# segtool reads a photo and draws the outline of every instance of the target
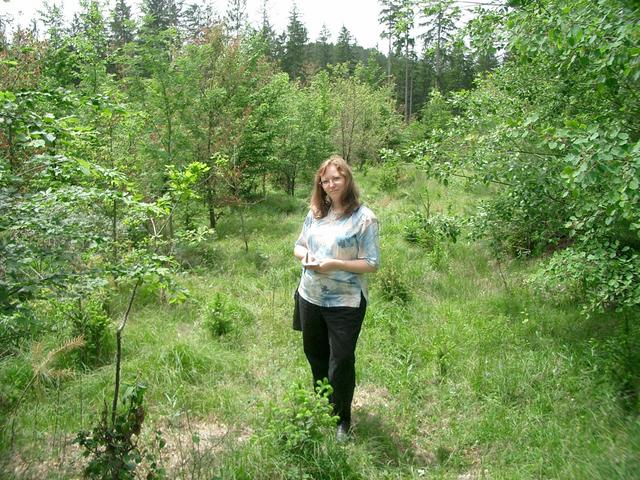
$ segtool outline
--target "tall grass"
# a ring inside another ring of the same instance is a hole
[[[293,385],[312,385],[299,334],[290,329],[292,297],[300,273],[291,253],[306,210],[305,191],[294,198],[275,193],[248,209],[245,217],[249,251],[245,253],[238,217],[224,215],[206,260],[189,262],[192,267],[180,282],[190,290],[190,298],[182,305],[169,305],[153,294],[143,295],[134,307],[124,341],[124,379],[146,383],[147,414],[141,441],[152,443],[153,432],[158,429],[167,441],[159,456],[170,478],[274,479],[547,478],[638,478],[640,467],[640,427],[637,399],[625,394],[625,386],[638,384],[638,368],[628,362],[638,356],[638,324],[632,320],[630,336],[623,336],[623,320],[612,311],[587,318],[570,302],[534,293],[525,281],[536,268],[535,261],[512,261],[502,265],[502,276],[484,244],[463,237],[455,244],[443,243],[437,253],[405,241],[402,226],[413,210],[422,210],[428,197],[431,213],[464,214],[485,191],[471,191],[463,184],[436,186],[411,169],[402,170],[398,187],[390,192],[380,189],[379,172],[374,169],[358,176],[366,202],[380,217],[383,267],[371,280],[371,299],[357,352],[358,384],[354,406],[354,438],[347,446],[336,445],[330,431],[315,440],[314,446],[302,452],[290,450],[271,433],[285,420],[275,415]],[[29,347],[19,354],[0,361],[3,424],[2,447],[2,478],[67,478],[79,475],[83,462],[72,442],[76,432],[93,426],[112,388],[112,365],[98,365],[93,370],[79,369],[54,384],[32,388],[16,410],[11,403],[33,375]],[[632,338],[632,345],[623,347],[624,338]],[[113,298],[112,309],[118,311],[118,298]]]

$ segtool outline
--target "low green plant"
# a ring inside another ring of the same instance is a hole
[[[382,161],[381,166],[378,171],[378,186],[382,191],[391,192],[397,189],[400,176],[400,172],[399,153],[393,150],[387,149],[382,149],[381,152]]]
[[[0,351],[3,355],[11,351],[18,349],[21,343],[29,341],[38,335],[43,330],[43,324],[29,309],[20,309],[4,312],[0,311]]]
[[[390,266],[384,268],[377,274],[375,278],[379,288],[382,298],[388,301],[398,301],[405,304],[411,297],[411,290],[403,275],[394,266]]]
[[[202,226],[195,229],[187,230],[176,233],[175,260],[184,268],[191,269],[215,265],[217,259],[218,253],[216,242],[217,239],[215,230]]]
[[[235,325],[249,322],[251,318],[250,313],[233,299],[225,294],[218,292],[213,299],[204,305],[201,313],[204,329],[214,337],[219,337],[229,333],[233,330]]]
[[[71,333],[73,337],[82,337],[85,343],[83,347],[72,352],[74,358],[80,365],[91,366],[103,363],[112,356],[114,344],[114,334],[111,320],[105,311],[102,302],[98,299],[94,298],[90,298],[86,301],[78,300],[75,307],[69,310]]]
[[[293,386],[285,396],[283,404],[272,406],[266,431],[290,452],[300,453],[311,450],[322,443],[328,433],[337,423],[338,417],[333,415],[332,408],[329,402],[329,397],[334,391],[326,379],[318,382],[314,393],[299,384]]]
[[[75,442],[83,448],[83,456],[89,457],[89,462],[84,470],[84,474],[87,478],[124,480],[138,478],[137,473],[138,467],[145,461],[147,472],[146,478],[151,480],[165,478],[164,470],[158,463],[150,448],[139,445],[140,435],[145,416],[144,401],[144,395],[146,388],[143,384],[138,383],[127,386],[122,397],[122,403],[124,410],[116,415],[113,424],[109,422],[109,413],[106,404],[100,421],[91,432],[83,431],[78,433]],[[157,430],[155,439],[160,449],[164,447],[164,440]]]
[[[181,380],[194,383],[207,370],[208,366],[207,362],[203,356],[191,344],[183,342],[178,342],[161,355],[161,361],[164,368],[166,368],[166,373],[174,373]]]
[[[461,220],[456,217],[442,214],[426,215],[420,211],[414,210],[409,216],[404,224],[404,236],[405,240],[411,243],[415,243],[426,249],[430,250],[434,248],[436,244],[449,241],[455,243],[459,237],[461,232]]]

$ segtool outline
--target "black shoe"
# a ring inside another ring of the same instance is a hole
[[[349,440],[350,432],[350,421],[340,421],[337,427],[336,436],[336,440],[340,443],[344,443]]]

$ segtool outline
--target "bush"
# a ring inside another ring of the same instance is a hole
[[[428,216],[419,211],[413,211],[407,220],[404,224],[404,237],[408,242],[415,243],[427,249],[432,249],[439,243],[449,241],[455,243],[460,235],[461,227],[461,220],[456,217],[440,214]]]
[[[63,339],[83,337],[83,345],[65,352],[60,358],[60,363],[80,367],[92,367],[107,363],[111,360],[115,344],[115,333],[112,327],[112,322],[105,309],[104,296],[96,292],[84,298],[65,299],[37,302],[32,304],[34,315],[46,321],[48,331],[57,333]]]
[[[155,479],[166,478],[164,470],[157,462],[152,450],[139,445],[139,439],[145,416],[144,399],[145,386],[141,384],[127,386],[121,399],[125,410],[117,413],[113,425],[109,419],[109,413],[106,407],[102,414],[100,421],[91,432],[83,431],[78,433],[75,442],[82,447],[84,456],[90,459],[84,471],[84,476],[88,478],[105,479],[130,479],[139,478],[137,470],[140,464],[144,461],[147,465],[147,479]],[[159,449],[163,448],[165,443],[159,431],[156,431],[156,442]]]
[[[96,298],[90,298],[85,301],[78,300],[77,304],[69,312],[71,323],[71,336],[74,338],[82,336],[85,342],[84,346],[70,353],[81,366],[94,366],[109,361],[114,350],[115,337],[111,320],[105,311],[103,302]]]
[[[382,269],[376,276],[376,281],[378,282],[380,291],[382,298],[388,301],[399,301],[403,303],[407,302],[410,299],[411,295],[410,289],[402,274],[392,266]]]
[[[32,312],[26,309],[18,309],[6,314],[0,313],[0,350],[5,353],[19,348],[21,343],[29,340],[37,336],[44,327],[43,323],[38,321],[37,317],[32,314]]]
[[[382,191],[389,192],[393,191],[397,188],[400,176],[399,154],[393,150],[385,149],[381,150],[382,163],[379,169],[378,186]]]
[[[332,392],[332,388],[325,379],[324,383],[319,381],[314,393],[298,384],[294,386],[285,396],[284,405],[275,405],[269,414],[267,432],[289,451],[299,453],[311,450],[321,444],[326,435],[337,425],[338,417],[333,415],[331,406],[328,398]]]
[[[203,307],[201,315],[204,328],[214,337],[219,337],[229,333],[233,330],[235,325],[242,323],[248,323],[251,319],[251,314],[234,300],[226,295],[218,292],[211,301]]]

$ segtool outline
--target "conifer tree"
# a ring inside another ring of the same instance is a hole
[[[146,33],[158,33],[172,27],[178,27],[182,4],[174,0],[142,0],[141,9],[144,16],[143,23],[143,28]]]
[[[231,36],[235,38],[238,38],[243,29],[246,25],[248,20],[246,9],[246,0],[227,0],[227,8],[224,20],[228,31]]]
[[[111,43],[116,48],[120,48],[126,44],[134,40],[134,33],[135,24],[131,17],[131,8],[126,2],[126,0],[117,0],[111,13],[110,30]]]
[[[261,14],[262,19],[259,33],[264,45],[266,55],[274,61],[277,57],[278,48],[277,43],[276,34],[271,24],[268,13],[268,0],[263,0]]]
[[[425,20],[419,24],[427,29],[421,34],[424,44],[426,54],[426,58],[433,57],[435,73],[435,88],[443,93],[443,74],[445,58],[447,54],[447,48],[452,46],[456,29],[456,23],[460,18],[461,12],[459,7],[455,6],[452,0],[423,0],[420,5],[422,17]]]
[[[380,37],[388,39],[387,68],[387,76],[389,80],[391,77],[391,64],[393,53],[393,45],[396,43],[397,33],[396,25],[400,17],[400,13],[402,4],[402,0],[382,0],[379,2],[383,7],[379,15],[379,23],[385,26],[385,28]]]
[[[291,11],[286,36],[286,40],[282,65],[283,70],[288,73],[291,79],[301,79],[303,76],[303,68],[305,57],[305,49],[308,39],[307,30],[304,24],[300,21],[297,6],[294,4]]]
[[[414,0],[401,0],[400,7],[396,18],[395,29],[396,47],[398,52],[403,52],[405,68],[404,75],[404,118],[405,122],[409,122],[412,111],[411,105],[412,101],[412,84],[410,67],[414,56],[414,50],[415,40],[412,35],[415,19],[414,4]]]
[[[350,33],[347,28],[343,25],[339,33],[338,38],[336,44],[336,62],[341,63],[348,63],[350,70],[353,65],[354,61],[352,47],[352,38]]]
[[[323,25],[318,38],[318,63],[321,68],[326,68],[327,65],[333,63],[332,58],[332,47],[329,42],[330,38],[330,33],[325,23]]]
[[[201,3],[191,3],[186,6],[181,16],[181,27],[186,37],[195,40],[203,37],[206,30],[214,25],[218,20],[212,6],[203,0]]]

